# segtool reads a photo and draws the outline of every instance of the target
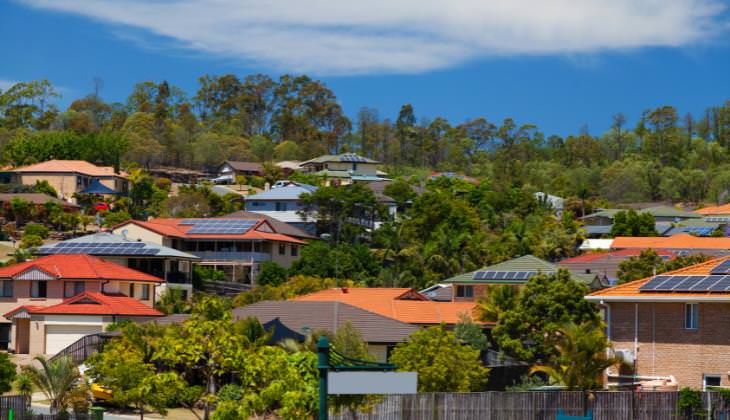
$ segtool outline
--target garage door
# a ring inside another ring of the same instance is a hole
[[[77,341],[81,338],[86,335],[98,333],[102,331],[102,326],[76,325],[46,325],[46,354],[55,354]]]

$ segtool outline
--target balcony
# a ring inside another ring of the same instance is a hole
[[[225,251],[188,251],[188,252],[201,258],[204,262],[209,261],[221,261],[262,262],[271,260],[271,255],[267,253],[257,252],[247,252]]]
[[[188,284],[192,283],[191,278],[186,273],[180,272],[168,272],[166,280],[168,283],[181,284]]]

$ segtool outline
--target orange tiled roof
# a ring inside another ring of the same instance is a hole
[[[459,323],[459,313],[465,313],[474,319],[475,302],[438,302],[419,299],[419,294],[412,289],[404,288],[331,288],[298,297],[292,300],[311,301],[333,301],[345,303],[371,312],[407,323],[414,324],[437,324],[441,323],[452,324]],[[417,300],[400,299],[403,295],[409,293]]]
[[[98,166],[86,161],[80,160],[51,160],[43,162],[12,169],[12,172],[30,173],[37,172],[57,172],[61,173],[66,172],[78,173],[90,176],[114,176],[127,177],[126,173],[121,173],[115,174],[113,167],[104,167]]]
[[[0,278],[12,278],[31,269],[38,269],[53,277],[60,279],[91,280],[108,280],[154,282],[164,282],[160,278],[114,263],[105,260],[101,258],[83,254],[55,254],[42,257],[35,260],[15,264],[5,267],[0,267]]]
[[[646,298],[679,299],[688,297],[695,298],[708,298],[706,299],[719,298],[726,299],[730,298],[730,292],[666,292],[640,291],[639,288],[651,280],[653,276],[593,292],[587,296],[592,300],[610,300],[613,298],[636,298],[642,299]],[[696,275],[710,275],[710,271],[717,265],[726,260],[730,259],[730,255],[712,259],[698,264],[664,273],[660,274],[663,276]]]
[[[191,219],[177,218],[160,218],[144,221],[130,220],[114,227],[115,229],[131,223],[145,228],[149,230],[165,236],[184,238],[201,238],[224,239],[256,239],[267,240],[300,244],[306,244],[306,242],[280,233],[257,230],[264,224],[273,231],[274,229],[262,216],[253,227],[243,234],[189,234],[186,232],[194,226],[180,222]]]
[[[699,209],[693,212],[704,215],[730,215],[730,204],[723,204],[725,205],[714,206],[710,206]]]
[[[607,252],[596,252],[588,253],[569,258],[564,259],[558,262],[559,265],[577,263],[584,263],[597,261],[611,257],[628,257],[640,255],[641,249],[622,249],[624,250],[619,250]],[[676,258],[676,253],[664,250],[658,250],[657,253],[660,256],[665,256],[671,259]]]
[[[615,237],[611,246],[614,249],[619,249],[638,248],[643,249],[647,248],[658,249],[725,249],[730,250],[730,238],[726,237],[698,237],[684,233],[666,237]]]
[[[149,316],[162,316],[163,314],[156,310],[147,306],[138,300],[119,294],[106,294],[95,292],[85,292],[54,305],[45,307],[41,306],[21,306],[5,314],[5,317],[11,316],[16,313],[24,310],[32,314],[51,314],[99,315]]]

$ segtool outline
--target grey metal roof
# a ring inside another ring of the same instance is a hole
[[[283,187],[273,188],[267,191],[245,197],[245,201],[268,200],[298,200],[301,195],[305,193],[310,193],[316,191],[317,187],[305,184],[291,184]]]
[[[239,219],[263,219],[270,223],[276,232],[282,234],[297,238],[312,239],[316,239],[316,237],[290,224],[264,213],[245,211],[237,211],[223,216],[220,218]]]
[[[349,321],[362,336],[364,341],[372,343],[395,343],[403,341],[412,333],[416,331],[418,327],[386,317],[340,302],[298,301],[263,301],[233,310],[234,320],[254,316],[263,324],[278,318],[281,323],[291,330],[306,335],[307,331],[320,330],[326,330],[334,332],[338,327]]]
[[[119,235],[108,232],[101,232],[93,234],[79,237],[51,244],[45,245],[36,251],[37,254],[42,255],[50,254],[46,250],[51,248],[60,243],[83,243],[104,244],[115,243],[117,244],[141,242],[125,238],[123,235]],[[168,247],[148,242],[143,242],[145,245],[145,249],[157,249],[159,252],[148,257],[168,257],[190,259],[200,259],[197,256]],[[91,253],[91,255],[95,255],[112,256],[116,255],[121,256],[126,256],[126,254],[120,253],[111,254],[107,252],[101,253]],[[134,257],[139,257],[142,255],[134,255]]]

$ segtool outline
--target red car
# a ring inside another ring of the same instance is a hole
[[[108,211],[110,208],[108,203],[104,202],[97,202],[94,206],[95,210],[100,211]]]

